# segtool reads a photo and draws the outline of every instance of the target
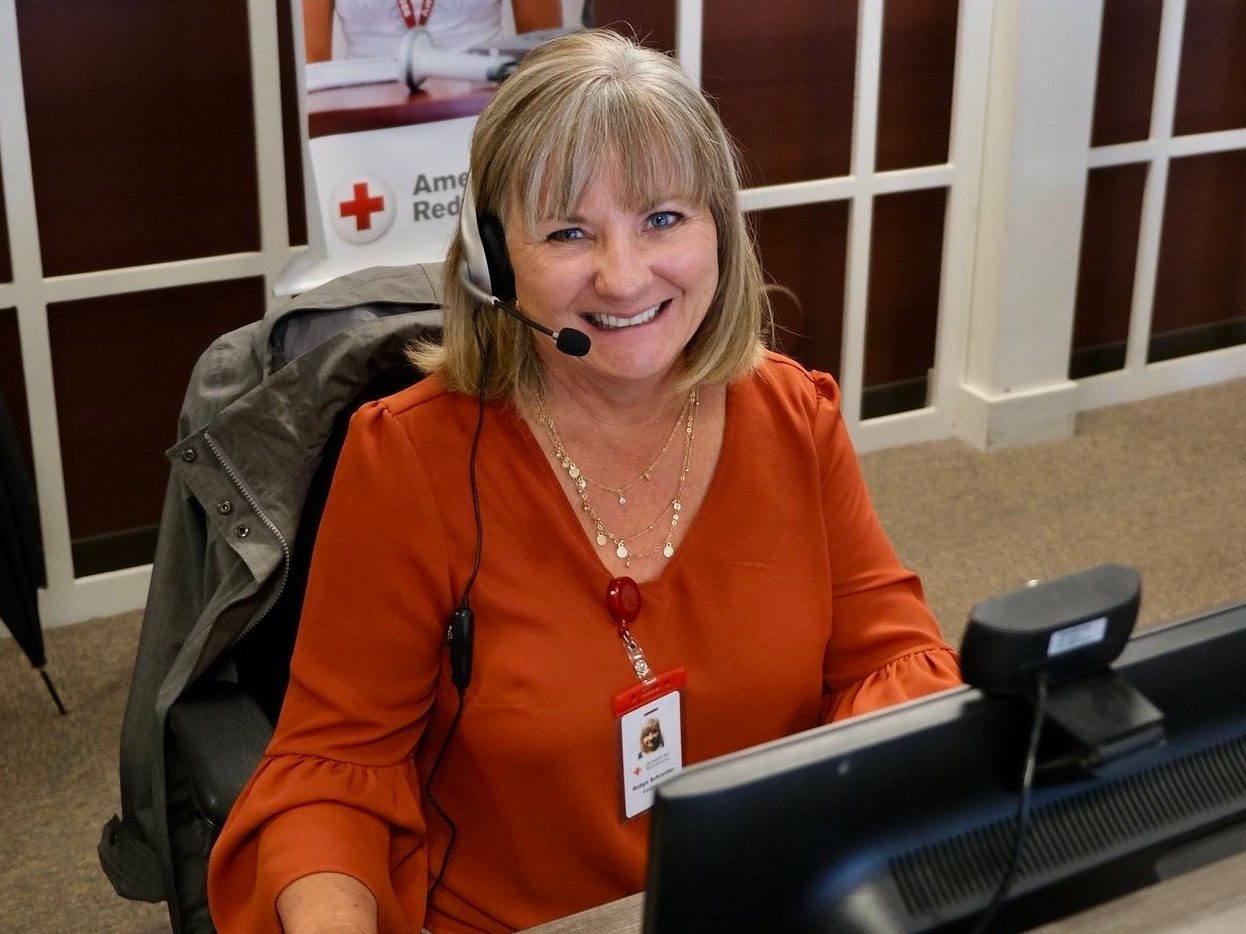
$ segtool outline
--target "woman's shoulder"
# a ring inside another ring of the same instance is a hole
[[[474,419],[477,406],[476,399],[448,389],[437,375],[433,374],[420,378],[409,386],[382,398],[371,404],[404,423],[420,422],[426,419],[441,420],[458,413],[469,412]]]
[[[352,431],[370,434],[388,434],[396,427],[412,439],[434,437],[442,444],[452,443],[455,436],[474,427],[477,414],[477,403],[475,399],[448,389],[436,375],[429,375],[394,393],[361,405],[352,418]]]
[[[760,401],[805,412],[810,412],[829,405],[833,410],[838,411],[841,395],[838,385],[829,373],[808,369],[792,358],[774,351],[767,351],[757,369],[743,381],[741,387],[745,394],[754,396]]]

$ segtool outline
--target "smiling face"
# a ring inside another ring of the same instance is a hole
[[[512,213],[506,224],[508,250],[514,270],[518,303],[525,313],[554,330],[569,327],[584,331],[593,342],[586,357],[569,359],[544,340],[535,343],[553,381],[598,387],[606,391],[645,386],[660,388],[679,371],[685,348],[705,318],[718,285],[717,232],[710,210],[673,191],[655,191],[647,203],[629,204],[622,196],[615,170],[598,172],[568,216],[538,217],[534,230]]]

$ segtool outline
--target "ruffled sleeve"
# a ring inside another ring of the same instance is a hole
[[[314,872],[333,871],[353,876],[369,888],[378,902],[382,931],[418,931],[423,923],[427,864],[424,824],[412,754],[431,711],[441,653],[442,624],[452,604],[444,541],[421,464],[405,432],[382,403],[361,408],[352,421],[317,538],[288,689],[275,735],[262,763],[239,798],[211,855],[208,885],[212,918],[222,934],[281,931],[274,901],[286,884]]]
[[[830,722],[866,713],[933,693],[961,683],[958,655],[951,650],[944,648],[906,655],[831,694],[825,722]]]
[[[832,605],[831,635],[824,656],[823,679],[827,694],[823,720],[829,721],[877,709],[960,684],[958,656],[941,638],[937,623],[925,601],[919,578],[900,562],[882,528],[870,500],[854,450],[839,409],[839,389],[828,375],[813,373],[817,398],[813,426],[821,465],[822,506],[831,555]]]
[[[423,842],[424,828],[414,790],[414,769],[409,765],[379,768],[295,755],[268,755],[264,759],[236,806],[211,858],[210,893],[213,921],[220,932],[280,932],[281,928],[275,907],[278,894],[290,883],[314,872],[339,872],[360,880],[376,897],[381,931],[419,931],[427,864]]]

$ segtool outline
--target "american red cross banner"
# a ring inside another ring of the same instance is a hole
[[[561,15],[538,24],[550,27],[516,36],[513,25],[520,12],[532,23],[532,7],[550,8],[546,0],[333,0],[326,16],[323,3],[296,3],[295,11],[304,42],[303,98],[307,117],[304,156],[309,248],[286,268],[274,287],[279,295],[297,294],[343,274],[366,267],[441,261],[455,229],[467,179],[469,143],[475,120],[497,86],[535,44],[580,22],[580,0],[564,0]],[[411,10],[425,19],[412,29],[406,21]]]

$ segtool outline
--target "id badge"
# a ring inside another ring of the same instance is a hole
[[[683,768],[681,690],[686,681],[686,669],[679,668],[659,675],[650,684],[639,684],[615,697],[615,713],[618,720],[621,755],[621,782],[624,819],[632,819],[652,807],[656,786]]]

